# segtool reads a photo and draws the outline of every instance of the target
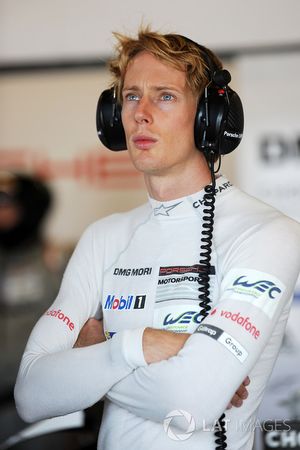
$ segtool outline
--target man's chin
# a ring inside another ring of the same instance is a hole
[[[137,170],[145,175],[159,175],[162,171],[162,169],[161,168],[156,166],[157,165],[145,164],[136,164],[134,165]]]
[[[145,174],[155,174],[161,170],[161,165],[158,161],[153,159],[149,153],[144,152],[137,157],[132,157],[132,155],[130,155],[132,163],[137,170]]]

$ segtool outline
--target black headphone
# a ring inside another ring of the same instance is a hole
[[[235,149],[239,144],[242,138],[244,125],[244,119],[242,103],[237,93],[231,89],[228,85],[231,80],[231,75],[227,70],[217,68],[210,56],[206,48],[183,36],[179,36],[196,45],[208,68],[209,84],[205,87],[204,92],[198,103],[197,111],[195,116],[194,133],[195,144],[197,148],[205,153],[214,152],[215,157],[220,155],[229,153]],[[98,101],[96,115],[96,123],[98,136],[103,145],[109,149],[115,151],[127,150],[126,139],[121,117],[121,105],[117,102],[116,89],[113,88],[103,91]]]

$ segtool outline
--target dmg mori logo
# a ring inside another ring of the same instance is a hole
[[[276,297],[276,293],[279,294],[282,292],[280,288],[275,285],[276,284],[268,280],[260,280],[253,282],[249,282],[246,277],[247,276],[241,276],[235,280],[233,284],[233,286],[241,286],[246,289],[252,290],[252,289],[258,293],[263,293],[268,292],[268,294],[271,299],[275,299]]]

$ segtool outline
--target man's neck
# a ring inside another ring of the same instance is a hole
[[[175,174],[171,172],[167,174],[144,174],[146,187],[151,198],[161,201],[168,201],[190,195],[203,189],[207,185],[211,183],[211,174],[206,162],[206,161],[201,165],[195,166],[191,171],[190,167],[186,174],[184,170],[179,174]]]

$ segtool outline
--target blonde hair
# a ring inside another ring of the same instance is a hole
[[[112,85],[116,88],[117,97],[120,103],[126,70],[130,60],[143,51],[147,51],[160,60],[179,70],[186,72],[187,83],[195,95],[201,96],[205,86],[210,82],[211,62],[214,69],[222,69],[222,64],[218,57],[211,51],[180,35],[174,34],[162,34],[157,32],[151,31],[149,27],[142,28],[138,30],[138,35],[136,39],[119,33],[113,33],[117,40],[116,51],[117,53],[116,58],[111,61],[109,67],[113,77]]]

